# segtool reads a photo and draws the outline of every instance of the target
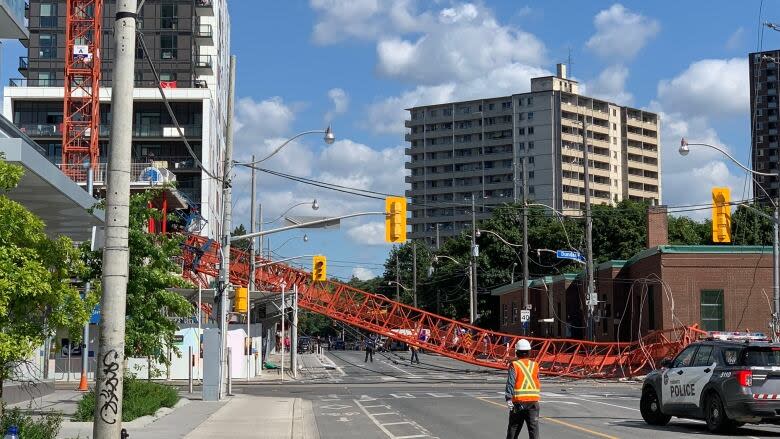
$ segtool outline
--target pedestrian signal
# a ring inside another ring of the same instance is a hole
[[[239,313],[246,313],[248,309],[248,288],[240,287],[235,289],[234,312]]]

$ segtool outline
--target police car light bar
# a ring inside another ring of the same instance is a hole
[[[744,332],[722,331],[709,331],[708,334],[710,338],[718,340],[731,341],[769,341],[768,337],[763,333],[759,332]]]

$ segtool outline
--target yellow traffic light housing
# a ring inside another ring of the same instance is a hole
[[[731,217],[730,194],[729,188],[712,188],[712,195],[713,204],[712,211],[712,239],[714,243],[731,243]]]
[[[312,277],[313,281],[327,281],[327,276],[326,272],[327,268],[327,264],[326,257],[322,255],[313,255],[312,270]]]
[[[248,288],[240,287],[235,290],[234,308],[234,312],[239,313],[246,313],[248,309]]]
[[[387,197],[385,210],[386,216],[385,226],[386,232],[386,242],[393,243],[402,243],[407,241],[406,235],[407,229],[406,219],[407,214],[406,197]]]

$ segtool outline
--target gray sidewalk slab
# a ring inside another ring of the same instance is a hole
[[[217,437],[228,437],[234,439],[248,438],[267,439],[320,439],[311,402],[298,398],[264,397],[245,395],[238,395],[231,398],[226,405],[186,436],[187,439],[209,439]]]

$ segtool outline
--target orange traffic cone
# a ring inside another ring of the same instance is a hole
[[[79,387],[75,390],[85,392],[89,391],[86,373],[82,373],[80,379]]]

